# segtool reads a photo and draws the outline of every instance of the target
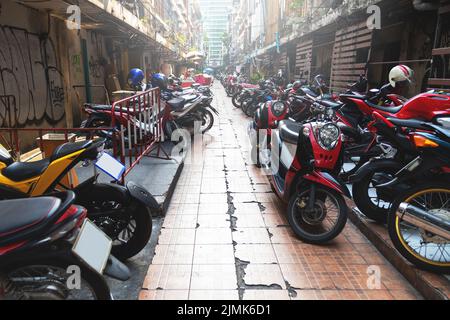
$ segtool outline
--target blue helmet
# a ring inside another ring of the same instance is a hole
[[[132,88],[136,88],[141,86],[144,79],[145,78],[144,73],[141,69],[136,68],[131,70],[130,71],[128,77],[128,83]]]
[[[168,80],[166,76],[164,74],[160,73],[156,73],[152,75],[152,78],[151,83],[153,88],[159,87],[162,90],[166,90],[168,85]]]

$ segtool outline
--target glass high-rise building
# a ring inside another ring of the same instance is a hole
[[[200,0],[204,32],[207,38],[208,52],[208,65],[213,66],[222,66],[225,50],[223,47],[223,35],[228,32],[229,15],[232,4],[232,0]]]

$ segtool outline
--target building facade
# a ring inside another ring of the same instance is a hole
[[[316,74],[322,74],[329,80],[333,89],[337,91],[345,91],[348,84],[355,81],[363,74],[368,77],[371,87],[377,87],[387,82],[387,76],[391,68],[397,64],[407,64],[416,71],[416,84],[411,90],[411,95],[423,90],[431,84],[435,86],[446,81],[431,74],[436,69],[431,65],[443,61],[444,66],[449,57],[431,58],[436,55],[447,54],[446,47],[439,43],[436,30],[444,34],[448,28],[443,17],[450,1],[442,0],[401,0],[397,1],[381,0],[336,0],[332,1],[310,0],[243,0],[234,4],[230,34],[232,34],[230,53],[236,68],[245,70],[252,79],[254,74],[269,76],[282,69],[289,81],[298,79],[311,80]],[[437,28],[439,21],[444,27]],[[440,77],[446,79],[446,75],[441,73]],[[439,38],[447,38],[439,34]],[[446,87],[440,84],[439,88]],[[431,78],[431,83],[426,79]]]
[[[183,63],[190,49],[199,45],[201,37],[197,34],[201,23],[198,0],[147,0],[125,1],[111,0],[106,2],[98,0],[79,0],[76,7],[70,7],[70,2],[65,0],[31,1],[1,0],[0,5],[0,125],[4,127],[77,127],[82,120],[81,104],[85,102],[106,103],[105,87],[110,95],[115,90],[128,89],[126,79],[130,68],[140,68],[144,70],[148,78],[152,72],[172,72],[176,63]],[[69,25],[68,20],[79,15],[80,19],[74,19],[75,25]]]
[[[214,67],[222,66],[226,50],[224,45],[224,41],[227,36],[229,29],[229,15],[232,8],[233,0],[200,0],[203,20],[204,36],[204,40],[207,51],[207,65]]]

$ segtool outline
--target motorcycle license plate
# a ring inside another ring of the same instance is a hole
[[[90,267],[102,275],[107,264],[112,246],[112,240],[95,225],[94,223],[87,219],[85,219],[74,245],[71,251]]]
[[[97,161],[95,165],[96,167],[113,178],[117,181],[119,181],[122,177],[122,176],[126,169],[124,165],[113,157],[106,153],[103,153],[103,154]]]

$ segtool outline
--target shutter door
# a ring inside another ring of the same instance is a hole
[[[359,76],[364,73],[366,73],[366,68],[372,43],[372,30],[368,29],[365,21],[356,25],[339,30],[336,33],[335,43],[333,51],[331,82],[331,88],[336,91],[341,92],[345,92],[349,83],[353,83],[359,80]]]

